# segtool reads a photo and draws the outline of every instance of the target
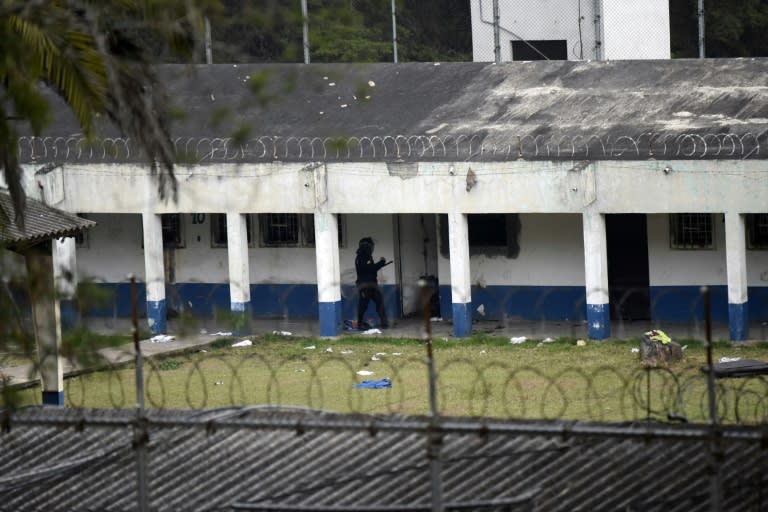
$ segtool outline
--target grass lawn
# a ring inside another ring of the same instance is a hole
[[[438,406],[441,414],[538,419],[582,419],[619,421],[651,418],[667,420],[669,413],[696,422],[707,422],[706,376],[699,370],[706,361],[705,346],[699,341],[685,341],[684,360],[666,369],[647,371],[641,367],[638,354],[631,351],[640,345],[638,341],[588,342],[586,346],[577,346],[575,339],[562,338],[546,344],[533,339],[514,346],[505,338],[477,335],[464,340],[434,341],[434,356],[438,379]],[[333,340],[268,336],[255,339],[252,347],[232,348],[233,340],[220,340],[196,352],[155,357],[144,365],[147,407],[168,408],[210,408],[235,405],[265,405],[296,406],[342,412],[428,414],[429,400],[425,345],[417,340],[358,337],[345,337]],[[75,407],[132,407],[135,403],[134,368],[128,365],[115,370],[90,373],[66,381],[66,404]],[[753,423],[767,419],[768,385],[762,378],[718,380],[719,411],[723,421]],[[715,362],[722,357],[768,360],[768,344],[736,345],[717,343],[714,349]],[[382,389],[355,389],[353,383],[389,377],[393,387]],[[374,372],[362,377],[359,372]]]

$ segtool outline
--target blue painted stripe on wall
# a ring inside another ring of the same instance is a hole
[[[77,307],[75,301],[70,299],[62,299],[59,304],[60,306],[61,327],[63,331],[69,331],[73,329],[77,326],[78,316]]]
[[[529,320],[563,320],[580,321],[585,319],[585,294],[584,287],[570,286],[557,287],[531,286],[488,286],[484,287],[471,287],[472,300],[470,312],[473,319],[500,320],[506,318]],[[442,285],[439,290],[441,313],[442,318],[452,318],[451,285]],[[484,315],[480,314],[477,309],[480,305],[484,306]]]
[[[455,337],[465,337],[471,335],[472,329],[472,324],[471,303],[452,303],[453,333]]]
[[[704,313],[703,300],[699,286],[655,286],[650,288],[651,312],[651,320],[666,322],[681,322],[685,323],[704,320]],[[712,320],[715,322],[728,323],[727,286],[715,286],[709,285]]]
[[[43,405],[64,406],[64,391],[42,391],[42,401]]]
[[[610,311],[610,306],[607,304],[587,304],[586,308],[588,331],[589,338],[599,340],[605,339],[609,337],[611,332]]]
[[[747,340],[749,328],[749,312],[748,303],[741,304],[729,304],[729,321],[730,339],[736,341],[742,341]]]
[[[150,330],[152,334],[165,334],[167,330],[167,308],[165,299],[158,301],[147,301],[147,319]]]
[[[319,302],[319,312],[320,334],[322,336],[335,336],[339,335],[341,327],[340,317],[341,307],[341,301],[337,301],[333,302]]]

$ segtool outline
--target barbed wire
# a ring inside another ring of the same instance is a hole
[[[419,356],[382,356],[376,359],[375,377],[360,376],[373,373],[359,368],[370,368],[368,360],[329,353],[317,362],[294,357],[281,359],[257,353],[233,354],[213,354],[202,350],[195,353],[173,354],[146,359],[144,367],[145,398],[149,408],[202,410],[207,408],[253,406],[283,408],[294,407],[359,414],[419,415],[428,413],[427,397],[425,393],[426,361]],[[605,422],[647,421],[705,423],[710,420],[705,372],[647,366],[618,367],[602,366],[589,369],[572,366],[553,373],[538,367],[517,365],[503,361],[480,362],[465,358],[455,358],[437,362],[437,391],[440,415],[545,420],[582,420]],[[134,406],[135,379],[133,365],[111,364],[64,381],[67,406],[77,408],[101,407],[124,408]],[[768,420],[768,377],[758,376],[734,379],[717,379],[718,420],[725,424],[766,424]],[[356,387],[363,379],[377,379],[380,389],[360,389]]]
[[[760,141],[767,134],[699,133],[668,134],[647,132],[639,135],[606,136],[600,135],[522,135],[512,137],[502,142],[488,142],[483,134],[454,135],[403,135],[328,137],[276,136],[261,136],[242,141],[227,137],[177,137],[172,141],[182,163],[270,161],[339,161],[378,160],[475,160],[504,161],[522,159],[646,159],[655,158],[678,159],[741,159],[765,157],[765,150]],[[24,162],[57,161],[139,161],[143,155],[136,142],[130,138],[116,137],[90,139],[75,135],[70,137],[46,137],[24,136],[18,139],[19,159]]]

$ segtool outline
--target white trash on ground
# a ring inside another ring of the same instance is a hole
[[[366,370],[361,370],[356,372],[359,375],[363,376],[367,376],[374,375],[374,372]]]
[[[272,333],[273,335],[288,336],[292,336],[292,332],[287,331],[283,331],[273,330]]]
[[[316,346],[315,345],[312,345],[304,347],[305,350],[312,350],[316,349]]]
[[[230,346],[239,348],[240,347],[245,347],[252,346],[253,343],[250,339],[246,339],[239,342],[233,344]]]
[[[382,334],[382,331],[377,328],[372,328],[362,332],[361,334],[367,335],[374,334]]]
[[[159,334],[150,338],[150,342],[153,343],[163,343],[173,341],[176,337],[172,335]]]
[[[640,349],[636,347],[632,348],[631,347],[631,352],[634,353],[639,353],[640,351]]]
[[[719,361],[721,363],[735,362],[741,360],[741,358],[739,357],[730,358],[728,357],[721,357]]]
[[[514,337],[510,338],[510,343],[513,344],[520,344],[525,342],[526,340],[527,342],[527,337],[523,336],[518,336],[520,337]]]
[[[218,332],[209,334],[212,336],[232,336],[233,333],[232,332],[228,332],[220,331]]]

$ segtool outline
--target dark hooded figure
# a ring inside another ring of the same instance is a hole
[[[383,267],[392,262],[386,262],[384,257],[380,258],[376,263],[373,259],[374,241],[369,237],[365,237],[360,240],[355,261],[355,267],[357,275],[356,283],[359,295],[358,300],[357,316],[358,328],[364,328],[363,316],[371,299],[374,303],[380,320],[380,326],[384,328],[388,327],[388,322],[384,308],[382,295],[378,285],[377,276],[377,272]]]

